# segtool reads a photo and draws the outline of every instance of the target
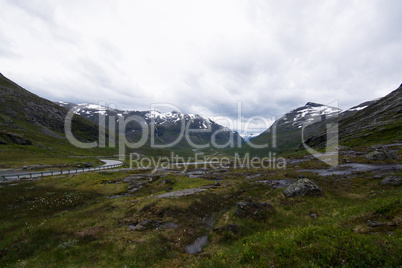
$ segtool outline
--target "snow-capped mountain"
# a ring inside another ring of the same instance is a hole
[[[223,144],[227,144],[231,138],[235,144],[244,142],[238,133],[220,125],[208,118],[197,114],[187,114],[175,111],[164,113],[155,110],[149,111],[119,110],[94,104],[76,104],[64,102],[58,102],[59,105],[68,109],[75,108],[75,113],[88,119],[95,123],[100,123],[100,120],[105,120],[106,128],[109,124],[109,120],[114,120],[117,127],[120,119],[128,120],[129,116],[137,118],[137,122],[129,122],[126,127],[126,137],[137,141],[141,136],[142,130],[141,121],[151,129],[152,125],[154,128],[154,134],[160,144],[173,142],[180,134],[182,129],[186,131],[192,143],[197,144],[204,144],[211,141],[212,137],[219,145]],[[183,147],[188,145],[183,136]]]
[[[341,111],[341,109],[312,102],[308,102],[303,106],[295,109],[277,119],[271,127],[256,137],[252,139],[252,143],[257,145],[268,144],[269,149],[280,152],[292,148],[297,148],[302,141],[301,140],[303,126],[307,127],[304,134],[308,137],[310,133],[313,133],[317,131],[321,131],[327,121],[337,117]]]
[[[342,110],[338,108],[324,105],[311,102],[309,102],[304,106],[297,108],[286,114],[277,120],[277,126],[282,125],[289,124],[294,127],[302,128],[303,124],[307,125],[312,123],[321,121],[326,120],[332,117],[338,116],[338,115]]]
[[[348,146],[361,146],[362,144],[381,143],[381,144],[392,141],[400,142],[401,122],[402,107],[401,103],[402,95],[402,84],[401,86],[384,97],[375,100],[369,101],[353,107],[341,113],[338,119],[339,129],[339,138],[340,144]],[[326,139],[326,132],[325,128],[322,132],[314,133],[315,134],[305,142],[311,147],[324,148]]]

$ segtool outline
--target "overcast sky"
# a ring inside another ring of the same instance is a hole
[[[339,100],[339,107],[345,109],[365,101],[384,96],[402,84],[402,0],[332,0],[297,0],[283,1],[255,0],[251,1],[231,0],[135,1],[126,0],[0,0],[0,72],[37,95],[53,100],[71,101],[76,103],[105,101],[121,109],[149,110],[151,103],[168,103],[178,106],[182,112],[203,114],[210,117],[219,116],[237,117],[238,100],[242,102],[242,117],[262,116],[269,118],[277,117],[310,101],[326,104]]]

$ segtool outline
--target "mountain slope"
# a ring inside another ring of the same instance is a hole
[[[7,78],[0,74],[0,112],[1,116],[0,123],[4,133],[4,129],[11,129],[15,128],[24,129],[21,125],[15,122],[23,122],[37,126],[44,135],[59,137],[64,136],[64,123],[68,110],[59,106],[52,102],[36,95],[26,90]],[[73,133],[80,139],[84,141],[92,140],[96,140],[98,135],[98,127],[94,124],[81,117],[73,117]]]
[[[35,164],[44,162],[48,163],[61,162],[62,155],[87,155],[100,154],[100,150],[86,150],[75,147],[69,143],[64,134],[64,123],[68,110],[50,101],[40,97],[28,91],[12,81],[0,74],[0,154],[1,166],[5,167],[14,166],[20,166],[31,163]],[[72,131],[76,139],[85,142],[97,140],[99,134],[98,126],[86,119],[76,115],[72,121]],[[65,157],[63,161],[68,161]]]
[[[400,87],[381,99],[374,101],[365,103],[360,105],[360,108],[354,109],[353,113],[348,116],[341,116],[339,122],[339,138],[342,145],[353,146],[390,143],[395,142],[400,142],[402,135],[402,84]],[[311,137],[306,143],[311,146],[320,147],[325,147],[325,131]]]
[[[109,128],[110,120],[114,121],[117,130],[120,124],[132,117],[136,117],[146,125],[148,132],[148,146],[151,141],[151,137],[156,146],[165,146],[174,143],[175,148],[189,149],[195,146],[210,144],[209,148],[213,147],[213,140],[218,146],[229,147],[231,138],[233,141],[233,145],[244,142],[238,133],[231,130],[220,125],[208,118],[197,114],[187,114],[175,111],[165,113],[161,113],[157,111],[145,111],[119,110],[92,104],[81,104],[77,105],[72,103],[58,102],[59,105],[69,109],[75,108],[75,113],[90,120],[95,123],[100,123],[99,119],[104,120],[106,128]],[[129,122],[125,129],[125,135],[128,140],[135,142],[140,140],[144,132],[139,122]],[[180,139],[181,133],[185,135]]]
[[[337,108],[311,102],[307,102],[304,106],[295,109],[276,120],[272,126],[258,136],[249,141],[254,145],[262,145],[267,144],[268,146],[264,149],[256,150],[262,153],[269,151],[280,153],[286,151],[298,148],[302,139],[302,134],[303,126],[305,126],[304,132],[305,138],[318,131],[320,131],[331,118],[337,117],[341,110]],[[248,149],[252,150],[251,146],[246,146],[246,150]]]

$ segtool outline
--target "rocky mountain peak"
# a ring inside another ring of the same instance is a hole
[[[324,106],[325,105],[313,102],[307,102],[305,105],[305,106],[316,107]]]

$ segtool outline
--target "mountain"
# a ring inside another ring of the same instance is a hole
[[[65,136],[64,123],[68,110],[50,101],[40,97],[30,92],[4,76],[0,73],[0,158],[1,166],[14,166],[23,165],[25,160],[28,163],[47,162],[43,159],[60,159],[62,153],[72,155],[90,155],[95,152],[80,149],[70,145]],[[80,116],[77,115],[72,118],[72,132],[77,140],[84,142],[93,141],[97,140],[99,135],[99,127],[92,122]]]
[[[376,99],[376,100],[367,101],[360,104],[352,107],[346,110],[341,112],[339,115],[339,120],[345,119],[356,114],[358,112],[364,109],[370,105],[378,101],[380,99]]]
[[[245,142],[249,141],[253,139],[262,133],[243,133],[245,134],[240,134],[240,135],[243,139]]]
[[[269,145],[264,149],[260,150],[261,152],[268,151],[278,152],[278,153],[298,148],[302,139],[302,130],[304,125],[305,127],[304,132],[305,138],[318,131],[321,132],[322,128],[324,128],[326,123],[333,118],[337,117],[341,111],[339,108],[324,105],[312,102],[308,102],[304,106],[297,108],[282,116],[274,122],[274,124],[261,134],[251,140],[251,144],[260,146],[265,144]]]
[[[109,128],[110,120],[114,121],[117,130],[119,124],[126,121],[131,117],[136,117],[145,124],[149,134],[148,141],[150,141],[153,136],[154,144],[158,146],[162,146],[174,143],[174,147],[179,148],[190,148],[194,145],[200,145],[211,144],[214,140],[218,146],[226,147],[230,146],[231,138],[233,142],[233,146],[243,142],[243,140],[238,133],[222,126],[210,119],[197,114],[187,114],[175,111],[163,113],[154,110],[149,111],[120,110],[93,104],[75,104],[61,101],[57,104],[67,109],[75,108],[75,113],[95,123],[99,123],[99,120],[104,120],[106,128]],[[127,139],[133,142],[138,142],[141,138],[144,130],[140,123],[135,121],[128,123],[125,129],[125,135]],[[180,136],[182,129],[188,137],[189,141],[183,136],[180,140]],[[178,141],[176,145],[175,141]]]
[[[393,143],[400,143],[402,135],[402,85],[386,96],[378,100],[363,103],[363,104],[353,107],[340,116],[339,121],[339,138],[342,145],[354,147],[354,146]],[[309,138],[306,142],[309,146],[320,147],[325,147],[325,141],[326,133],[324,130]]]
[[[43,134],[49,136],[62,138],[64,135],[64,123],[68,110],[50,101],[40,97],[26,90],[17,84],[0,74],[0,125],[2,129],[0,133],[4,139],[4,134],[13,130],[23,132],[33,126]],[[73,132],[76,136],[83,141],[96,140],[98,135],[98,127],[91,122],[81,117],[73,117]]]

